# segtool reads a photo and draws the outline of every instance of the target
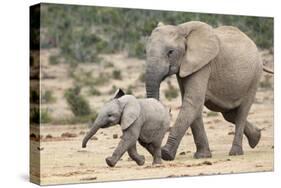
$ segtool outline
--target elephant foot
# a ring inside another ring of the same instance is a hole
[[[83,142],[82,144],[82,148],[86,148],[86,143]]]
[[[171,161],[175,159],[176,152],[170,152],[172,151],[168,149],[167,146],[163,146],[165,147],[162,147],[161,151],[161,155],[162,159],[167,161]]]
[[[246,135],[248,140],[248,142],[251,148],[255,148],[258,143],[259,143],[261,136],[261,131],[258,129],[257,129],[250,134],[252,135]]]
[[[153,160],[152,166],[153,165],[161,165],[162,163],[161,158],[157,159]]]
[[[205,150],[201,151],[197,151],[196,154],[195,152],[193,158],[197,159],[204,158],[211,158],[212,156],[211,152],[209,151],[211,150]]]
[[[115,161],[113,157],[108,157],[105,159],[108,166],[113,167],[115,166],[117,162]]]
[[[141,166],[144,165],[145,161],[145,157],[142,155],[141,154],[137,160],[135,160],[137,164],[137,165]]]
[[[229,153],[230,156],[241,155],[243,155],[243,153],[244,155],[243,150],[241,146],[233,145]]]

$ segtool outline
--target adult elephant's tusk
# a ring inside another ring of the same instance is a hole
[[[266,73],[274,74],[274,72],[268,68],[263,65],[263,71],[268,72]]]
[[[268,72],[266,73],[274,74],[273,70],[270,69],[266,66],[267,62],[268,61],[263,61],[262,66],[263,64],[263,71]]]

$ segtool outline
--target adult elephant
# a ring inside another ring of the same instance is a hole
[[[145,78],[147,97],[159,99],[159,88],[162,81],[167,77],[173,74],[176,74],[182,97],[182,106],[175,123],[170,132],[166,145],[162,147],[162,158],[165,160],[174,160],[179,144],[187,129],[191,126],[192,133],[196,146],[195,158],[200,158],[211,157],[208,141],[203,124],[202,111],[204,105],[212,111],[221,112],[225,120],[235,124],[235,134],[229,155],[243,155],[242,143],[243,133],[245,134],[251,147],[254,148],[259,142],[261,135],[260,130],[247,121],[247,117],[251,106],[254,100],[259,80],[261,76],[263,68],[262,61],[255,43],[247,36],[237,28],[229,26],[222,26],[217,28],[213,28],[209,25],[205,23],[197,21],[192,21],[175,26],[169,25],[161,25],[153,30],[146,47],[147,58]]]

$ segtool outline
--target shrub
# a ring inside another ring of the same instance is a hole
[[[272,88],[272,83],[271,85],[270,78],[271,76],[270,75],[266,75],[263,80],[261,80],[259,85],[260,85],[261,88],[263,88],[267,89]]]
[[[164,91],[165,95],[165,96],[169,101],[173,99],[173,98],[177,98],[178,96],[178,90],[172,85],[170,81],[168,81],[168,89],[167,89]]]
[[[41,109],[40,112],[40,123],[50,123],[52,119],[48,109]]]
[[[133,86],[131,85],[129,85],[126,91],[126,94],[130,94],[129,95],[133,94],[133,90],[132,92],[133,88]]]
[[[136,57],[140,59],[144,59],[145,57],[144,48],[145,50],[145,45],[141,42],[137,42],[132,45],[130,50],[129,51],[129,56],[132,57]]]
[[[96,96],[100,96],[101,94],[101,93],[98,89],[93,86],[92,85],[89,89],[88,93],[91,95]]]
[[[71,88],[66,91],[64,96],[65,96],[67,102],[72,112],[75,116],[86,116],[91,114],[91,110],[88,102],[84,97],[80,95],[80,90],[82,89],[78,86],[73,87],[75,88]]]
[[[56,99],[53,95],[53,92],[50,90],[46,90],[41,96],[41,102],[44,103],[51,103],[56,101]]]
[[[93,77],[92,72],[90,71],[86,72],[88,71],[80,70],[76,71],[72,70],[74,71],[69,71],[69,76],[75,80],[76,85],[85,86],[98,86],[103,85],[109,82],[109,77],[105,75],[107,74],[101,73]]]
[[[109,81],[109,77],[107,76],[105,75],[107,74],[101,73],[96,77],[94,79],[93,77],[92,84],[96,86],[103,85],[107,84]]]
[[[94,34],[91,32],[89,27],[84,27],[80,29],[78,29],[75,27],[68,27],[62,39],[59,44],[60,45],[61,53],[66,59],[74,62],[81,63],[89,63],[101,60],[98,56],[99,52],[107,45],[106,41],[105,41],[98,36]]]
[[[114,70],[113,69],[112,74],[113,79],[120,80],[122,80],[122,75],[120,70]]]
[[[55,65],[59,64],[59,56],[55,55],[53,55],[49,57],[49,62],[51,65]]]
[[[113,63],[108,61],[104,61],[103,63],[104,63],[105,68],[113,68],[114,66],[114,64]]]
[[[207,117],[211,117],[218,116],[218,113],[216,112],[210,111],[208,112],[207,113]]]

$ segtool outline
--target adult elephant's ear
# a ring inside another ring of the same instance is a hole
[[[186,56],[182,62],[180,66],[180,77],[185,77],[199,70],[217,56],[219,49],[219,42],[217,36],[215,35],[212,27],[205,23],[196,21],[192,21],[179,25],[180,33],[185,36],[186,42]]]
[[[126,130],[129,127],[137,120],[140,115],[141,108],[139,103],[137,99],[134,96],[130,95],[126,95],[126,96],[119,100],[121,104],[121,106],[124,106],[121,119],[121,123],[120,123],[122,130]]]

